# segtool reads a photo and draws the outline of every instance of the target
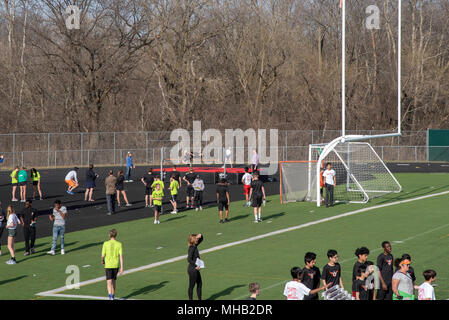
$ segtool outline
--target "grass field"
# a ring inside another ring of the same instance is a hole
[[[293,203],[281,205],[278,196],[272,196],[263,211],[263,223],[253,224],[252,210],[243,206],[243,202],[231,203],[231,223],[219,225],[217,207],[212,207],[199,212],[191,211],[182,214],[161,216],[161,225],[154,225],[150,218],[113,225],[118,231],[118,240],[123,243],[126,270],[178,257],[177,261],[126,274],[118,279],[117,297],[129,299],[187,299],[187,262],[183,256],[187,254],[187,238],[189,233],[203,233],[205,238],[199,248],[201,256],[206,264],[206,269],[202,270],[204,299],[243,299],[247,294],[248,282],[258,281],[262,287],[260,299],[282,299],[283,284],[289,279],[289,271],[292,266],[303,266],[304,252],[312,251],[318,254],[317,265],[322,268],[327,261],[326,253],[329,248],[338,249],[345,287],[350,288],[350,284],[355,248],[363,245],[371,249],[369,260],[376,261],[382,240],[392,241],[394,257],[408,252],[412,257],[418,281],[422,282],[422,270],[433,267],[438,272],[436,292],[437,299],[449,299],[449,290],[446,248],[449,244],[449,220],[446,213],[449,203],[449,193],[403,203],[397,202],[449,191],[449,174],[396,174],[404,192],[373,200],[366,205],[348,204],[337,205],[332,208],[317,208],[313,203]],[[81,282],[102,277],[104,272],[100,263],[101,246],[112,226],[108,226],[66,234],[66,255],[47,256],[51,237],[37,239],[37,254],[23,258],[24,247],[22,242],[17,244],[18,265],[10,266],[3,263],[10,258],[7,249],[3,247],[4,254],[0,259],[0,299],[61,299],[61,297],[37,296],[37,293],[56,289],[65,286],[67,265],[77,265],[80,269]],[[57,294],[100,297],[107,296],[104,280],[94,282],[77,289],[57,291]],[[219,247],[208,253],[201,252],[207,249],[330,217],[336,218],[329,220],[223,248]],[[353,211],[379,205],[385,206],[361,212]],[[347,216],[338,216],[349,212],[355,213]]]

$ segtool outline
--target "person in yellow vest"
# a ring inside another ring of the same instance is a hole
[[[12,201],[15,202],[19,200],[16,197],[16,192],[18,184],[18,176],[19,168],[18,166],[11,172],[10,177],[11,177],[12,193]]]
[[[103,243],[101,258],[102,258],[102,264],[104,265],[106,277],[108,294],[110,300],[114,300],[116,286],[117,274],[123,275],[123,259],[122,244],[116,240],[117,235],[117,231],[113,229],[109,231],[109,236],[110,240]]]
[[[42,191],[41,192],[40,181],[40,173],[34,168],[31,169],[31,174],[33,189],[33,193],[32,200],[35,200],[36,191],[38,191],[40,198],[40,200],[43,200]]]

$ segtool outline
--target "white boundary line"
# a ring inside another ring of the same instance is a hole
[[[356,210],[330,217],[314,221],[291,227],[278,230],[264,234],[233,242],[216,246],[199,252],[203,254],[220,250],[234,246],[246,243],[284,233],[297,230],[311,226],[353,215],[377,209],[396,205],[411,202],[444,195],[449,194],[449,191],[445,191],[439,193],[403,200]],[[157,262],[124,271],[123,275],[129,274],[150,269],[167,264],[183,260],[187,258],[187,255],[180,256]],[[58,293],[69,290],[66,286],[47,291],[37,293],[36,296],[59,296]],[[80,287],[100,282],[105,280],[105,276],[104,276],[78,283]]]

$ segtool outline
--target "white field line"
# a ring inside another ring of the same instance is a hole
[[[393,202],[369,207],[361,209],[314,221],[291,227],[278,230],[264,234],[233,242],[217,246],[204,250],[200,251],[201,254],[212,252],[238,245],[273,236],[319,224],[326,222],[331,221],[365,212],[396,205],[430,198],[449,194],[449,191],[445,191],[439,193]],[[187,255],[180,256],[157,262],[124,271],[123,275],[129,274],[150,269],[171,263],[187,259]],[[37,293],[36,296],[52,296],[58,293],[69,290],[66,286],[65,286],[51,290]],[[85,286],[103,281],[105,281],[105,275],[94,279],[83,281],[79,283],[80,287]]]
[[[99,300],[109,300],[109,297],[99,296],[81,295],[60,294],[52,294],[51,297],[68,298],[84,299]],[[135,300],[133,299],[127,299],[119,298],[115,298],[115,300]]]
[[[449,224],[445,224],[445,225],[430,229],[426,231],[407,238],[401,241],[402,242],[394,245],[402,245],[404,242],[409,241],[418,237],[431,233],[440,229],[442,229],[449,226]],[[286,283],[289,280],[285,280],[285,281],[278,282],[267,287],[261,289],[260,291],[264,290],[264,291],[278,286]],[[340,264],[342,264],[356,259],[355,255],[354,257],[339,261]],[[370,254],[374,253],[375,252],[383,250],[382,248],[377,248],[373,250],[370,250]],[[233,299],[234,300],[239,300],[243,298],[248,296],[248,294],[244,294],[246,295],[243,295]]]

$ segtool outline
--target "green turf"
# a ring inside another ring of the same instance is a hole
[[[438,274],[436,293],[438,299],[449,299],[448,272],[445,267],[446,255],[437,248],[446,248],[449,243],[449,222],[446,218],[449,197],[445,195],[423,200],[377,209],[209,253],[201,255],[207,266],[202,272],[204,284],[203,295],[205,299],[240,299],[247,294],[248,282],[257,281],[262,287],[260,299],[282,299],[283,282],[289,279],[289,270],[293,265],[303,266],[303,254],[309,250],[318,253],[318,265],[321,269],[326,262],[326,251],[330,248],[338,249],[343,271],[344,284],[349,289],[355,248],[364,245],[373,250],[369,259],[373,261],[378,257],[381,240],[391,240],[393,247],[393,254],[397,256],[405,252],[411,253],[419,284],[422,279],[421,272],[427,268],[435,268]],[[251,209],[243,207],[243,202],[236,202],[231,205],[231,223],[219,225],[215,206],[200,212],[190,211],[182,214],[161,216],[161,225],[154,225],[151,218],[122,223],[114,226],[119,232],[118,240],[124,245],[125,270],[187,254],[187,234],[201,232],[206,236],[200,250],[320,219],[362,208],[449,190],[449,174],[396,174],[403,187],[404,192],[376,199],[365,205],[353,204],[344,204],[329,208],[317,208],[313,203],[293,203],[281,205],[278,196],[272,196],[263,211],[264,223],[254,224]],[[48,256],[44,253],[49,250],[50,237],[38,239],[37,254],[23,258],[23,243],[17,243],[17,256],[19,264],[11,267],[3,263],[10,258],[5,247],[0,262],[0,299],[53,299],[34,296],[36,293],[64,286],[68,275],[64,273],[68,265],[76,265],[80,267],[81,281],[93,279],[104,275],[100,260],[101,245],[112,226],[108,226],[66,234],[66,256]],[[117,296],[132,299],[185,299],[187,288],[187,262],[183,260],[155,268],[119,277]],[[68,290],[60,293],[78,295],[105,296],[105,283],[101,282],[82,287],[78,290]]]

